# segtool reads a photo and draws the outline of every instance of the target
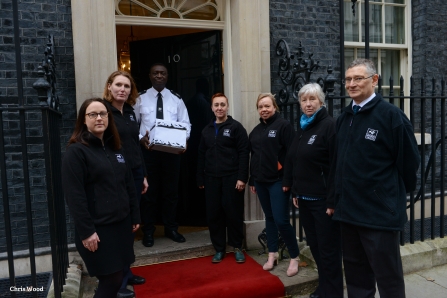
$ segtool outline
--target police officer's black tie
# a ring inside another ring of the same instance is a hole
[[[157,105],[156,118],[159,119],[164,119],[163,114],[163,105],[162,94],[160,93],[158,93],[157,98]]]
[[[359,105],[354,105],[353,107],[354,115],[359,111],[360,107]]]

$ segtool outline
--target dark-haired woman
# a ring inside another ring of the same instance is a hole
[[[75,243],[78,251],[85,263],[90,276],[96,276],[99,281],[98,288],[95,294],[95,298],[105,298],[116,297],[123,278],[123,269],[135,260],[132,242],[134,232],[139,228],[140,218],[138,202],[136,196],[135,187],[130,167],[121,150],[120,139],[110,110],[101,98],[93,98],[85,100],[80,109],[74,131],[71,137],[62,162],[62,183],[66,201],[75,225]]]
[[[213,263],[219,263],[224,259],[228,233],[228,245],[233,246],[236,263],[245,263],[245,257],[242,251],[243,234],[244,191],[248,176],[249,147],[247,132],[241,124],[228,115],[229,104],[228,99],[223,93],[217,93],[211,99],[211,109],[216,117],[203,130],[198,152],[198,166],[197,181],[199,188],[204,188],[206,197],[206,212],[211,240],[216,252],[212,260]]]

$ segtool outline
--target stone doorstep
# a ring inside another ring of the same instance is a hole
[[[273,268],[270,272],[273,275],[277,276],[283,284],[285,289],[285,296],[296,295],[305,295],[314,292],[318,284],[318,273],[314,265],[313,261],[308,260],[303,254],[306,249],[310,251],[307,246],[302,248],[300,243],[300,248],[301,252],[300,257],[300,263],[299,272],[296,276],[290,277],[287,276],[286,272],[289,265],[289,259],[284,259],[279,261],[278,265]],[[268,257],[267,253],[260,255],[257,250],[253,250],[246,253],[262,266],[266,261]]]
[[[63,291],[62,296],[64,298],[77,298],[82,297],[82,282],[81,284],[82,273],[81,266],[74,264],[70,264],[68,269],[66,283],[63,287]],[[55,298],[54,291],[54,284],[52,283],[48,292],[47,298]]]

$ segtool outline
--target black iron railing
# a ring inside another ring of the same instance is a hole
[[[55,297],[60,297],[65,282],[68,265],[68,254],[66,230],[65,204],[63,198],[60,180],[61,174],[61,155],[59,129],[60,113],[48,107],[34,106],[26,106],[22,107],[0,107],[0,136],[1,184],[3,208],[3,214],[5,225],[6,250],[8,262],[10,286],[17,286],[16,281],[14,250],[17,245],[14,241],[18,227],[12,225],[13,219],[11,207],[14,201],[25,202],[25,216],[19,219],[21,223],[25,220],[27,229],[28,248],[31,279],[31,284],[27,285],[37,288],[37,277],[35,247],[35,235],[37,231],[34,221],[39,220],[39,228],[48,227],[50,234],[50,243],[51,247]],[[35,196],[31,192],[31,179],[29,173],[30,163],[40,163],[27,149],[36,146],[43,146],[46,193],[47,197],[48,222],[42,224],[42,218],[36,219],[35,210],[38,203],[32,201]],[[16,146],[12,146],[5,134],[8,130],[4,125],[11,116],[18,116],[20,136],[20,157],[17,156]],[[29,115],[38,116],[41,120],[42,134],[38,136],[27,136],[27,128],[37,122],[27,120]],[[23,177],[15,177],[8,179],[11,175],[9,172],[16,167],[16,163],[10,165],[11,156],[20,163]],[[13,185],[15,189],[23,187],[23,195],[18,198],[9,191]],[[32,292],[33,297],[37,297],[38,292]],[[15,297],[16,293],[11,291],[11,297]],[[15,224],[18,218],[15,215]]]
[[[61,179],[61,146],[60,131],[61,113],[57,110],[59,102],[56,92],[55,64],[53,54],[53,37],[49,35],[44,58],[38,69],[39,79],[32,85],[38,92],[39,105],[27,105],[23,99],[22,82],[17,82],[19,96],[15,100],[10,98],[0,106],[0,165],[2,206],[5,231],[6,255],[8,260],[9,278],[9,288],[24,286],[36,288],[42,286],[37,284],[38,276],[36,265],[36,256],[37,240],[36,233],[43,233],[38,229],[47,229],[49,233],[49,241],[44,240],[40,242],[39,246],[51,246],[52,272],[53,279],[54,297],[61,297],[67,275],[68,257],[65,206],[62,192]],[[14,254],[23,249],[27,242],[28,260],[30,267],[30,284],[22,285],[17,283],[20,277],[16,275],[14,263],[18,261]],[[17,69],[17,80],[22,81],[20,65]],[[8,291],[11,298],[19,296],[15,291]],[[29,175],[32,170],[37,172],[39,177]],[[29,294],[36,298],[39,292],[33,291]],[[20,45],[16,50],[20,59]],[[32,184],[35,178],[39,187]],[[24,223],[26,227],[26,233],[22,232]],[[17,238],[27,239],[18,242]],[[46,208],[41,205],[46,201]],[[24,205],[24,210],[19,210]]]

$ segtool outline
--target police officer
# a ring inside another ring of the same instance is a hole
[[[149,189],[142,203],[142,221],[144,225],[143,229],[144,235],[142,242],[144,246],[149,247],[154,246],[154,239],[155,225],[157,210],[157,200],[162,200],[162,213],[165,236],[176,242],[185,242],[185,238],[178,232],[178,225],[175,220],[176,216],[176,209],[178,198],[178,186],[180,167],[180,156],[175,154],[152,150],[149,150],[149,132],[155,123],[156,119],[164,119],[168,121],[182,122],[188,124],[187,137],[189,139],[190,131],[190,122],[186,107],[183,101],[178,94],[165,88],[168,78],[168,72],[166,66],[161,63],[157,63],[151,66],[149,76],[152,84],[151,88],[142,93],[134,107],[136,116],[140,122],[140,140],[147,170]]]

